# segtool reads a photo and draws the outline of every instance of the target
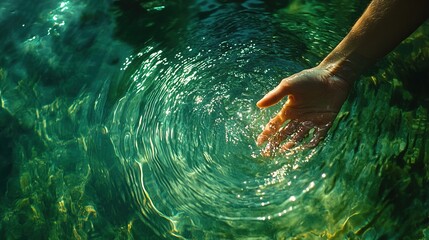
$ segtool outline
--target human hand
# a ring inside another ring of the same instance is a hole
[[[310,133],[310,130],[314,129],[311,140],[303,146],[306,147],[315,147],[326,135],[348,95],[349,90],[351,86],[348,82],[326,69],[319,67],[314,67],[300,72],[282,80],[280,84],[261,99],[257,104],[258,107],[265,108],[273,105],[280,101],[283,97],[288,96],[288,100],[276,116],[271,119],[257,139],[257,144],[261,146],[264,142],[268,142],[262,154],[268,156],[272,154],[278,149],[284,151],[293,147]],[[284,127],[281,126],[288,120],[289,120]],[[285,142],[280,148],[280,145],[284,140]]]

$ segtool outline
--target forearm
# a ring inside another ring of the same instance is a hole
[[[320,66],[327,69],[343,78],[348,78],[347,81],[354,81],[361,73],[368,66],[391,51],[402,41],[412,33],[429,17],[429,0],[373,0],[348,34],[326,58],[321,62]]]

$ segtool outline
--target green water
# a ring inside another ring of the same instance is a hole
[[[425,25],[369,71],[359,80],[324,142],[313,149],[290,152],[272,157],[262,157],[254,139],[279,106],[261,111],[254,104],[285,76],[315,65],[339,42],[368,3],[335,0],[325,1],[217,1],[213,0],[183,1],[68,1],[58,2],[47,0],[36,2],[6,0],[0,3],[1,56],[0,63],[0,239],[429,239],[429,119],[429,70],[429,25]]]

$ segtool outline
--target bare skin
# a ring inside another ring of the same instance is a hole
[[[282,80],[280,84],[261,99],[256,105],[261,108],[265,108],[274,105],[287,95],[288,99],[278,114],[271,119],[257,139],[258,146],[268,142],[262,154],[270,155],[278,149],[285,150],[292,148],[313,130],[311,139],[303,147],[315,147],[326,135],[347,97],[350,90],[363,71],[377,60],[390,52],[403,40],[416,30],[429,16],[429,0],[373,0],[348,34],[336,47],[318,66],[300,72]]]

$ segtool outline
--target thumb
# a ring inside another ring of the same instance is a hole
[[[284,97],[290,94],[289,86],[283,82],[281,83],[275,88],[265,95],[262,99],[258,101],[256,105],[260,108],[264,108],[269,107],[275,104],[281,100]]]

